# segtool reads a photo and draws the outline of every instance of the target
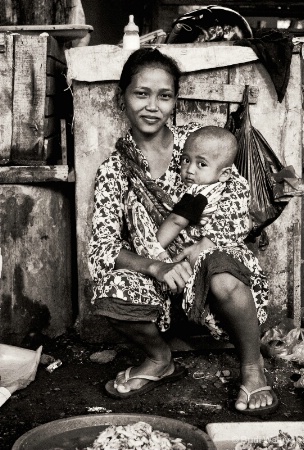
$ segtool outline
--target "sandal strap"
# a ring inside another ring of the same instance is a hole
[[[132,370],[133,366],[128,367],[125,371],[124,374],[125,379],[124,382],[125,384],[130,378],[130,371]]]
[[[143,379],[153,381],[158,381],[162,379],[163,377],[152,376],[146,375],[136,375],[138,376],[129,377],[129,380],[136,379]]]
[[[154,376],[142,374],[142,375],[139,374],[135,376],[130,376],[130,372],[133,367],[133,365],[125,370],[125,382],[126,382],[133,379],[143,379],[153,381],[158,381],[162,379],[162,378],[167,375],[159,376]]]
[[[250,399],[253,394],[258,393],[265,391],[271,391],[272,389],[272,387],[270,386],[264,386],[260,388],[254,390],[250,392],[244,385],[241,385],[240,388],[247,396],[247,403],[248,403]]]

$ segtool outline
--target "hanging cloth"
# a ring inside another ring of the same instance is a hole
[[[292,35],[287,33],[272,29],[273,30],[258,30],[254,38],[245,38],[234,42],[234,45],[245,46],[251,47],[257,55],[269,74],[276,90],[278,101],[282,102],[287,88],[290,76],[290,64],[291,64],[293,48]]]

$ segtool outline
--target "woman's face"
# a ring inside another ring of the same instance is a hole
[[[175,105],[176,97],[174,89],[174,83],[173,78],[165,69],[153,67],[145,67],[133,76],[131,83],[127,88],[123,96],[126,114],[131,124],[133,134],[138,132],[141,134],[154,134],[161,130],[169,118]]]

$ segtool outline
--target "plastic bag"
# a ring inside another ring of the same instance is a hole
[[[304,329],[299,327],[293,328],[287,332],[286,327],[278,325],[280,326],[272,328],[265,333],[261,339],[261,346],[262,350],[267,356],[276,357],[286,360],[296,362],[304,366]]]
[[[304,388],[304,369],[300,369],[298,373],[297,374],[293,374],[290,378],[294,381],[293,384],[295,388]],[[296,379],[294,379],[294,376],[296,376]]]
[[[290,331],[287,335],[284,340],[286,346],[289,351],[287,355],[281,357],[286,360],[293,361],[297,362],[304,365],[304,329],[300,328],[297,328]]]
[[[291,197],[278,197],[278,191],[280,190],[278,186],[287,178],[297,180],[292,166],[284,167],[259,131],[251,124],[249,109],[249,86],[245,86],[243,100],[237,111],[233,112],[230,116],[225,127],[236,136],[238,143],[238,152],[235,160],[235,164],[240,174],[248,181],[251,193],[250,213],[255,225],[251,233],[252,240],[257,237],[262,235],[263,239],[259,242],[259,246],[267,245],[268,243],[264,228],[273,222],[281,214]]]
[[[35,379],[36,374],[42,351],[42,345],[35,351],[4,344],[0,344],[0,390],[2,387],[2,404],[9,398],[9,394],[11,394],[17,390],[24,388]],[[5,393],[7,393],[8,397],[4,398]],[[0,407],[1,405],[1,397],[0,399]]]

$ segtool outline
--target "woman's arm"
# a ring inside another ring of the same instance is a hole
[[[192,273],[192,269],[188,261],[169,263],[157,260],[148,259],[130,251],[122,249],[119,254],[116,260],[116,269],[126,269],[150,276],[156,279],[157,281],[166,283],[173,293],[180,292],[184,289],[185,285]]]

